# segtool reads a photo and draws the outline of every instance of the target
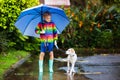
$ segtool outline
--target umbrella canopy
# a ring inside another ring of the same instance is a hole
[[[64,11],[65,10],[60,9],[62,8],[55,7],[44,5],[41,5],[37,6],[23,10],[20,14],[20,15],[17,20],[15,24],[16,27],[21,31],[23,35],[31,36],[36,37],[37,37],[41,36],[35,33],[35,29],[38,23],[44,21],[42,20],[42,16],[46,11],[47,13],[47,11],[51,13],[51,18],[52,22],[54,22],[56,26],[58,34],[60,34],[65,28],[69,23],[69,21]]]

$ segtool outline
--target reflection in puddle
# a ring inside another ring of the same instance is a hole
[[[67,74],[67,80],[74,80],[74,75],[76,74],[74,73],[71,75]]]
[[[49,73],[49,80],[53,80],[53,73]]]
[[[43,72],[40,72],[38,78],[38,80],[44,80],[43,77]],[[46,80],[53,80],[53,73],[51,73],[53,72],[49,73],[49,78]]]
[[[40,72],[39,75],[38,80],[43,80],[43,72]]]

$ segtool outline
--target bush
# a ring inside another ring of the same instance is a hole
[[[115,46],[119,48],[118,45],[115,45],[117,41],[118,40],[120,40],[119,34],[120,30],[119,28],[120,26],[120,19],[118,7],[117,5],[107,5],[103,6],[98,0],[94,2],[91,0],[87,0],[86,3],[85,7],[79,6],[72,6],[64,12],[69,16],[70,22],[69,26],[68,26],[60,36],[59,43],[65,44],[60,46],[65,47],[79,47],[83,48],[83,47],[87,48],[91,47],[105,48],[115,48]],[[116,38],[117,40],[115,40]]]
[[[18,29],[14,26],[14,22],[15,23],[17,19],[20,14],[21,11],[29,7],[30,7],[34,6],[38,4],[38,0],[28,0],[30,1],[22,0],[0,0],[0,23],[1,21],[0,26],[0,32],[2,33],[6,33],[4,34],[0,34],[1,39],[0,40],[1,41],[2,41],[0,45],[1,45],[1,49],[5,49],[6,46],[6,48],[11,47],[9,48],[13,47],[17,49],[29,50],[33,50],[30,45],[31,45],[35,43],[31,43],[30,40],[31,42],[31,38],[27,37],[22,35]],[[25,44],[26,43],[31,44],[29,45]],[[27,49],[25,48],[26,46],[27,48]]]

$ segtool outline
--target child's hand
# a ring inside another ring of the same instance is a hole
[[[59,48],[57,45],[57,41],[55,39],[54,44],[55,45],[58,50]]]
[[[54,44],[57,45],[57,41],[55,39]]]
[[[43,30],[39,33],[44,34],[45,34],[45,31]]]

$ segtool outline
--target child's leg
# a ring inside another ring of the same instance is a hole
[[[50,53],[49,52],[50,57],[49,62],[49,72],[53,72],[53,61],[54,57],[53,48],[54,44],[53,43],[49,43],[48,48],[48,49]]]
[[[43,72],[43,63],[45,52],[45,47],[44,43],[41,43],[41,48],[40,46],[41,52],[39,56],[39,72]]]
[[[51,61],[52,59],[53,61],[54,57],[53,51],[54,43],[49,43],[48,46],[48,50],[50,53],[49,52],[50,58]]]
[[[49,54],[50,56],[50,60],[53,60],[54,58],[54,54],[52,50]]]
[[[53,63],[54,55],[52,50],[49,54],[50,55],[49,64],[49,72],[53,72]]]
[[[45,53],[43,52],[41,52],[39,56],[39,72],[43,72],[43,61]]]
[[[46,51],[45,43],[41,43],[40,50],[41,51],[39,56],[39,60],[44,60],[45,51]]]
[[[45,53],[43,52],[41,52],[39,56],[39,60],[44,60]]]
[[[53,72],[53,60],[49,60],[49,72]]]

